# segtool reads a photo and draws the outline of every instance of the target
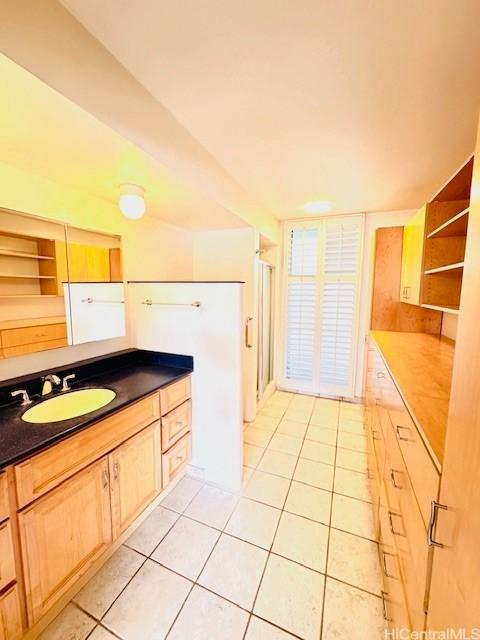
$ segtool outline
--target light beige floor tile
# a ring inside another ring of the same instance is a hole
[[[276,417],[263,415],[259,414],[255,419],[255,420],[249,424],[254,428],[271,432],[275,430],[278,424],[281,419],[281,415]]]
[[[333,466],[335,462],[335,447],[311,440],[305,440],[302,447],[300,455],[301,457],[318,462],[322,462]]]
[[[163,507],[164,502],[162,505],[155,508],[152,512],[134,532],[127,540],[125,544],[129,547],[145,555],[150,555],[155,548],[172,527],[178,518],[179,514]]]
[[[332,513],[331,526],[372,540],[375,540],[375,534],[373,518],[373,509],[371,504],[352,498],[337,494],[333,494]]]
[[[377,543],[342,531],[330,529],[330,541],[328,557],[328,575],[370,592],[380,595],[382,587],[382,578],[380,569]]]
[[[330,445],[335,447],[337,440],[337,430],[323,427],[309,426],[306,433],[306,439]]]
[[[57,616],[39,636],[39,640],[84,640],[96,625],[95,621],[72,604],[68,604],[64,610]]]
[[[182,516],[163,540],[154,552],[151,557],[168,568],[194,581],[197,579],[206,561],[219,537],[220,532],[203,524]]]
[[[338,640],[342,639],[355,640],[371,640],[376,639],[380,640],[385,637],[385,623],[383,619],[381,599],[347,585],[342,584],[327,577],[324,612],[322,640]]]
[[[304,424],[308,424],[312,412],[309,410],[307,411],[291,409],[291,405],[285,413],[284,418],[291,421],[296,421]]]
[[[271,406],[272,405],[288,407],[291,402],[291,397],[289,396],[283,396],[276,394],[275,394],[269,399],[270,400],[266,403]]]
[[[339,409],[340,403],[338,400],[326,398],[316,398],[315,403],[315,407],[333,407]]]
[[[307,430],[307,424],[284,419],[279,424],[277,428],[276,433],[302,438],[304,437]]]
[[[91,615],[97,619],[101,618],[137,571],[145,560],[144,556],[125,546],[121,546],[107,561],[97,573],[89,581],[74,598],[74,602]]]
[[[117,640],[115,636],[106,629],[100,626],[97,626],[88,638],[88,640]]]
[[[322,524],[287,512],[283,512],[280,521],[273,545],[272,551],[280,555],[295,561],[310,568],[325,573],[326,565],[329,527]]]
[[[113,605],[102,621],[104,625],[125,640],[153,640],[159,638],[164,638],[187,597],[192,586],[191,582],[164,568],[151,560],[147,560],[143,566]]]
[[[290,480],[282,477],[266,473],[256,470],[253,475],[247,486],[243,491],[243,496],[278,508],[282,508],[289,488]]]
[[[242,478],[242,489],[244,489],[247,485],[254,473],[255,469],[250,467],[245,467],[244,465],[243,469]]]
[[[198,580],[200,584],[246,609],[251,610],[262,575],[268,555],[267,551],[227,535],[222,534]]]
[[[363,473],[337,467],[335,472],[334,487],[334,491],[340,494],[367,501],[371,501],[370,489],[367,475]]]
[[[295,437],[278,433],[275,433],[270,442],[268,446],[269,449],[298,456],[302,445],[302,439]]]
[[[288,478],[292,478],[297,461],[297,456],[279,452],[271,449],[267,449],[258,466],[259,470]]]
[[[331,491],[333,487],[334,467],[326,464],[300,458],[297,465],[294,475],[294,480],[308,484],[313,486]]]
[[[295,640],[294,636],[254,616],[252,616],[250,620],[247,632],[245,636],[245,640]]]
[[[330,520],[332,494],[328,491],[305,484],[293,481],[290,488],[285,506],[285,510],[291,513],[305,517],[328,525]]]
[[[203,484],[200,480],[186,476],[184,476],[162,501],[162,505],[177,512],[182,513],[191,501],[200,490]]]
[[[363,422],[355,420],[348,418],[340,418],[338,425],[339,432],[346,432],[361,435],[366,435],[365,428]]]
[[[242,640],[248,620],[249,614],[235,605],[216,595],[196,585],[190,594],[168,637],[169,640]]]
[[[254,608],[255,614],[306,640],[319,640],[322,610],[322,596],[324,585],[324,576],[321,574],[275,555],[270,555]]]
[[[185,511],[185,515],[218,529],[223,529],[235,507],[238,499],[235,495],[212,486],[205,485],[190,504]]]
[[[364,420],[365,410],[364,405],[360,404],[347,403],[343,402],[340,405],[340,415],[344,417],[348,417],[353,419],[357,419]]]
[[[338,417],[337,412],[325,411],[327,412],[314,412],[311,417],[309,424],[312,426],[317,426],[336,430],[338,426]]]
[[[263,447],[260,447],[246,443],[244,445],[244,466],[256,468],[265,450]]]
[[[252,426],[248,426],[244,431],[244,442],[259,447],[266,447],[270,441],[273,431],[268,431],[256,428]]]
[[[346,450],[348,449],[337,448],[336,467],[348,469],[355,471],[366,473],[368,468],[367,453],[355,451]]]
[[[281,418],[284,414],[286,410],[285,405],[272,403],[274,404],[268,404],[263,407],[259,413],[259,416],[267,416],[277,418]]]
[[[355,451],[366,452],[367,450],[367,440],[366,436],[355,434],[350,433],[342,431],[338,435],[338,447]]]
[[[279,509],[249,499],[241,498],[226,527],[225,532],[266,549],[270,549],[275,533],[281,513]]]

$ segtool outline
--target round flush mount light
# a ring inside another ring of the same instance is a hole
[[[120,184],[120,190],[119,207],[124,216],[130,219],[139,219],[145,214],[145,203],[144,196],[145,190],[141,187],[137,185],[129,183]]]
[[[303,205],[303,209],[306,213],[313,214],[320,214],[329,212],[332,208],[332,202],[325,200],[314,201],[308,202]]]

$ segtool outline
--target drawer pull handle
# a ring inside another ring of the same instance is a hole
[[[372,438],[374,441],[378,441],[382,439],[379,437],[377,437],[378,433],[378,431],[372,428],[371,430],[372,434]]]
[[[102,471],[102,485],[104,490],[106,490],[108,487],[109,482],[108,481],[108,473],[106,469]]]
[[[406,437],[402,437],[401,432],[401,430],[407,431],[410,435],[411,433],[411,429],[407,427],[400,425],[396,425],[396,430],[397,436],[399,440],[404,441],[410,442],[411,438]]]
[[[118,461],[115,461],[113,465],[113,469],[114,479],[116,480],[119,478],[120,466]]]
[[[391,469],[390,474],[391,483],[395,489],[402,489],[401,485],[396,484],[395,473],[399,473],[400,474],[401,472],[397,470]]]
[[[176,426],[181,429],[182,428],[185,426],[186,426],[183,420],[177,420],[176,422]]]
[[[376,376],[380,379],[384,379],[386,377],[385,374],[386,373],[381,372],[377,372]]]
[[[385,576],[389,578],[396,579],[397,579],[395,575],[389,573],[387,566],[387,562],[386,557],[388,556],[392,556],[390,557],[394,558],[394,555],[386,552],[382,550],[382,563]]]
[[[441,543],[436,541],[433,536],[434,534],[434,530],[437,518],[438,509],[442,509],[446,510],[449,508],[446,506],[441,504],[434,500],[431,500],[431,512],[430,519],[427,532],[427,539],[428,545],[440,548],[444,548],[444,545]]]
[[[402,533],[396,530],[395,529],[393,522],[393,516],[395,516],[399,518],[401,518],[401,516],[390,511],[388,511],[389,526],[392,534],[395,535],[400,536],[404,535]]]
[[[175,458],[176,462],[177,461],[183,462],[185,458],[181,455],[177,455]]]
[[[45,337],[48,335],[45,333],[37,333],[36,332],[35,337],[42,338],[40,337]]]
[[[382,602],[383,614],[384,620],[388,622],[392,622],[392,619],[388,614],[386,602],[386,597],[389,595],[384,591],[382,589],[381,594]]]

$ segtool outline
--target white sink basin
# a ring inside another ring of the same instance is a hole
[[[62,421],[87,414],[109,404],[115,398],[116,393],[110,389],[94,388],[73,391],[47,399],[27,410],[22,416],[22,420],[32,424],[49,423]]]

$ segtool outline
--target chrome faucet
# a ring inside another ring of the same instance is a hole
[[[63,378],[62,385],[62,392],[69,391],[70,389],[69,383],[68,381],[75,378],[77,376],[74,374],[69,374]]]
[[[54,374],[48,374],[42,378],[43,382],[42,390],[41,392],[41,396],[47,395],[51,393],[53,389],[53,385],[59,385],[61,382],[60,378]]]
[[[27,405],[32,403],[26,390],[17,390],[10,393],[14,397],[20,395],[22,395],[22,405]]]

